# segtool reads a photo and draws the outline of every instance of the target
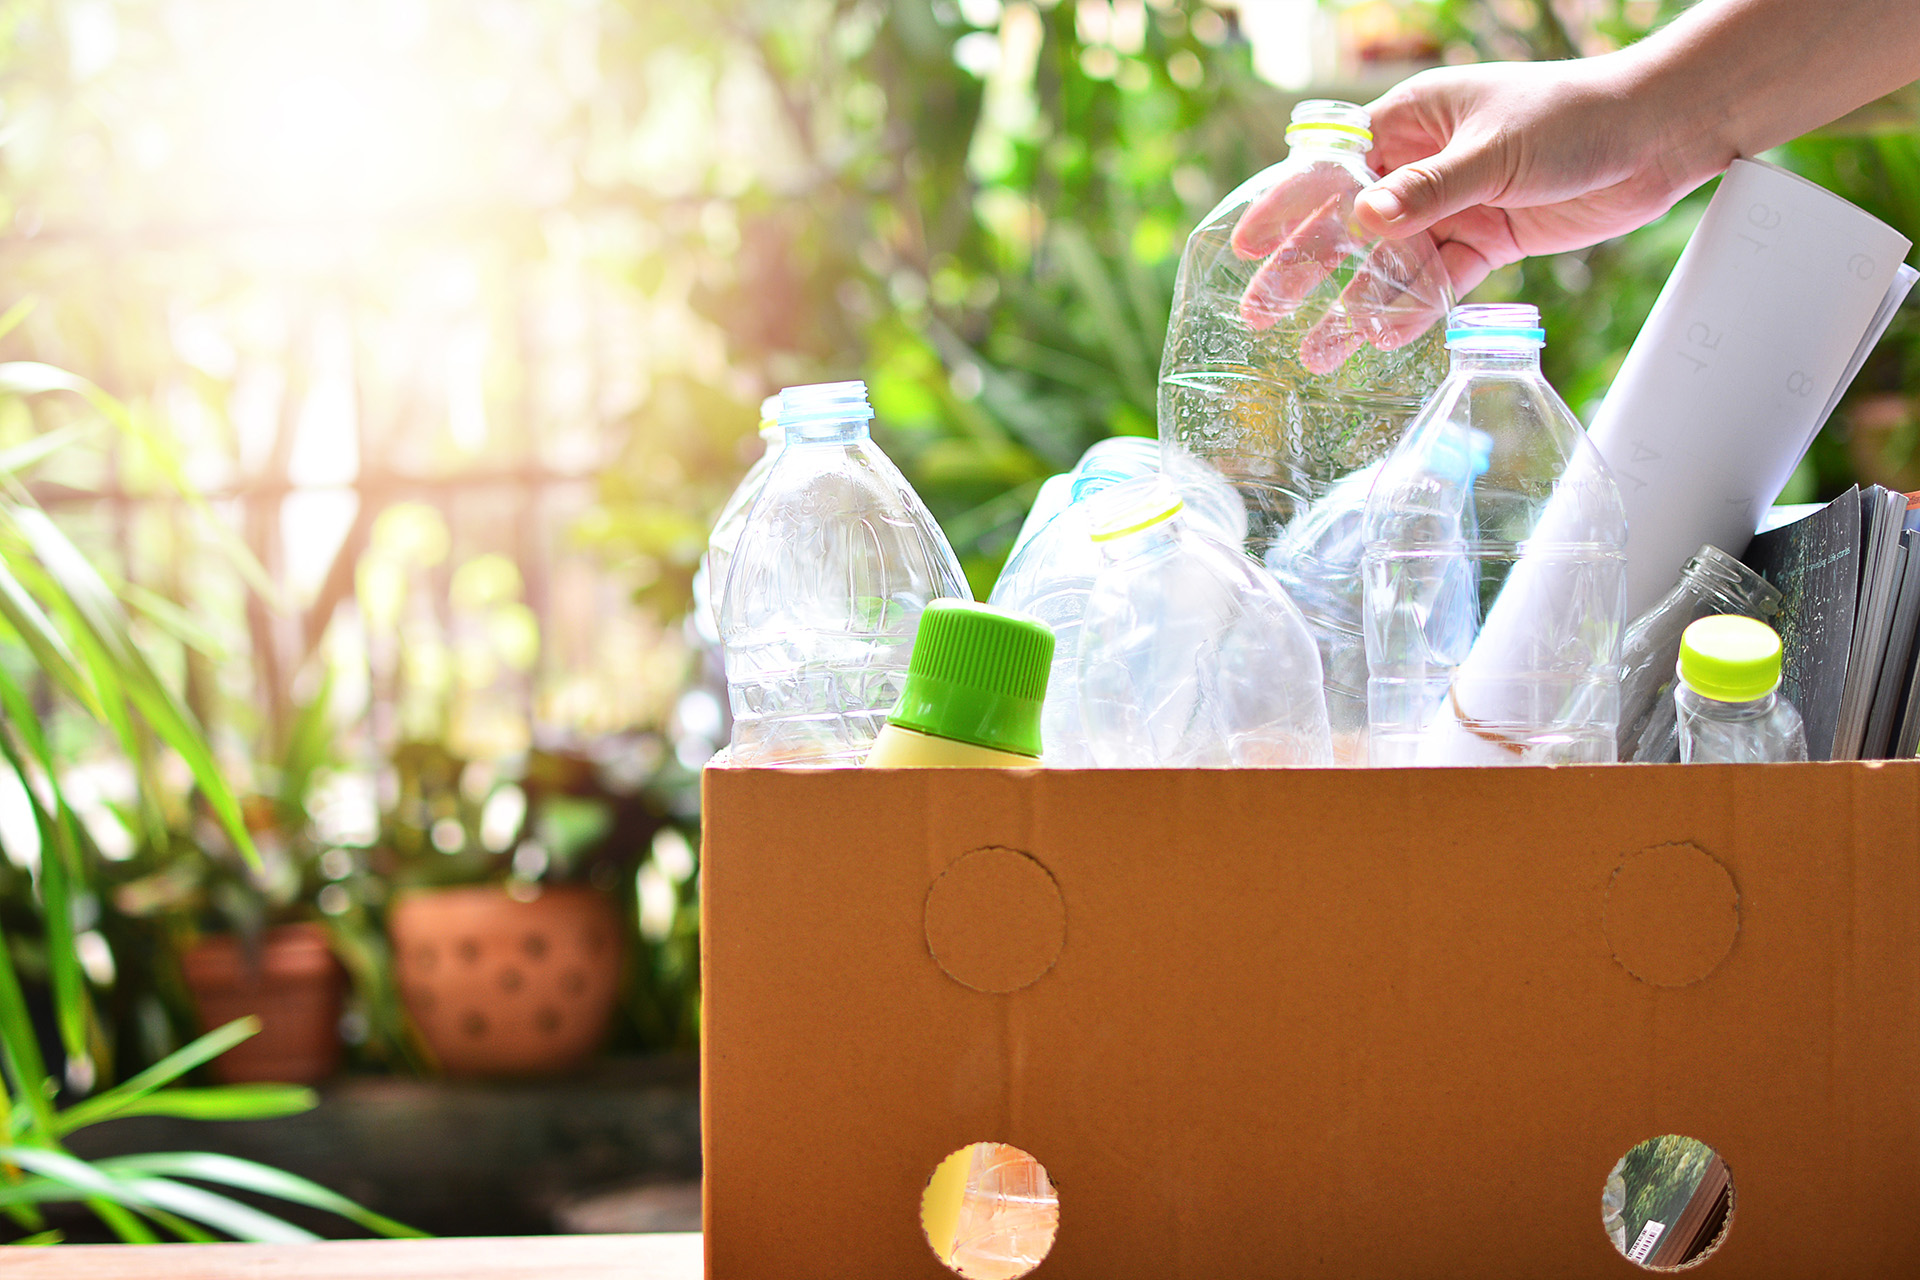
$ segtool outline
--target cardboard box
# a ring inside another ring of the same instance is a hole
[[[1920,1276],[1920,763],[1383,771],[707,771],[703,872],[705,1239],[710,1280],[948,1277],[918,1225],[921,1190],[941,1157],[974,1140],[1009,1141],[1041,1159],[1060,1190],[1058,1242],[1035,1274],[1048,1280],[1632,1276],[1601,1228],[1601,1189],[1616,1161],[1640,1140],[1676,1132],[1710,1143],[1731,1170],[1734,1209],[1720,1248],[1700,1265],[1707,1278]]]

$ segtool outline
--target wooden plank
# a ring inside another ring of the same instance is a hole
[[[296,1245],[239,1244],[134,1246],[81,1245],[10,1249],[1,1267],[8,1280],[552,1280],[701,1280],[703,1263],[699,1233],[608,1236],[512,1237],[399,1241],[363,1240]]]

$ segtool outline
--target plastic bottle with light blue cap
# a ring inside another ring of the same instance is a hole
[[[1546,340],[1535,307],[1520,305],[1469,305],[1449,316],[1450,373],[1381,467],[1367,502],[1362,534],[1370,762],[1377,765],[1575,763],[1613,761],[1618,717],[1620,639],[1624,624],[1625,516],[1618,485],[1576,418],[1540,372],[1540,351]]]
[[[870,438],[871,411],[863,381],[786,388],[781,394],[779,419],[785,442],[746,521],[733,557],[719,622],[734,724],[729,763],[736,765],[859,765],[900,697],[921,612],[936,598],[971,599],[961,568],[938,524],[902,474]]]

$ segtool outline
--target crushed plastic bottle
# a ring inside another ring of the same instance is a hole
[[[1008,553],[1008,562],[1016,558],[1027,543],[1057,515],[1071,504],[1076,493],[1087,493],[1089,483],[1100,487],[1158,473],[1159,467],[1159,445],[1143,437],[1117,436],[1099,440],[1089,447],[1071,470],[1046,478]]]
[[[1610,762],[1615,757],[1626,538],[1623,501],[1612,475],[1573,415],[1540,373],[1539,352],[1546,339],[1532,306],[1480,305],[1456,308],[1448,332],[1453,370],[1380,470],[1366,506],[1363,592],[1369,679],[1370,759],[1374,765]]]
[[[1357,545],[1287,532],[1340,481],[1386,456],[1447,371],[1447,358],[1436,323],[1452,306],[1451,287],[1434,243],[1426,233],[1401,241],[1364,242],[1349,223],[1355,195],[1378,179],[1364,163],[1371,137],[1367,112],[1350,103],[1316,100],[1296,105],[1286,137],[1291,154],[1232,191],[1192,232],[1183,255],[1160,373],[1159,427],[1170,475],[1186,464],[1212,467],[1239,488],[1249,513],[1248,551],[1283,576],[1321,646],[1335,736],[1357,743],[1365,732],[1365,666],[1357,612],[1343,595],[1358,578]]]
[[[1103,510],[1124,503],[1157,481],[1157,456],[1141,468],[1134,457],[1121,466],[1108,459],[1099,465],[1087,466],[1070,486],[1067,505],[1052,516],[1008,561],[989,597],[992,604],[1039,618],[1055,633],[1056,645],[1043,709],[1042,732],[1048,766],[1086,769],[1095,765],[1081,711],[1079,684],[1079,636],[1089,596],[1104,561],[1091,533]],[[1214,478],[1193,477],[1193,484],[1180,487],[1189,518],[1223,542],[1236,547],[1244,535],[1244,509],[1234,492]]]
[[[694,590],[696,623],[703,639],[718,642],[720,614],[732,559],[753,505],[761,491],[785,440],[779,421],[780,396],[768,396],[760,405],[759,435],[764,444],[762,455],[756,458],[719,513],[695,576]]]
[[[1797,709],[1777,692],[1781,676],[1781,641],[1768,624],[1740,615],[1717,615],[1698,619],[1687,626],[1681,640],[1674,691],[1681,763],[1754,763],[1807,761],[1808,753],[1803,723]]]
[[[1079,684],[1082,716],[1093,760],[1102,767],[1325,766],[1334,761],[1318,653],[1299,611],[1269,574],[1235,547],[1219,542],[1184,517],[1184,502],[1172,485],[1159,482],[1102,514],[1091,536],[1101,549],[1103,565],[1088,598],[1079,645]]]
[[[920,613],[933,598],[972,599],[957,560],[939,526],[904,477],[871,439],[865,383],[843,382],[783,390],[780,417],[786,441],[749,516],[733,559],[720,622],[734,725],[730,761],[736,765],[859,765],[900,696]]]
[[[1672,693],[1683,632],[1695,619],[1714,614],[1740,614],[1763,621],[1776,615],[1782,600],[1780,591],[1741,562],[1715,546],[1705,545],[1688,561],[1673,589],[1627,628],[1622,644],[1621,718],[1618,736],[1618,760],[1660,764],[1678,759],[1678,732]]]

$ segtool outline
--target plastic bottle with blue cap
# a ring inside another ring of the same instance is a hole
[[[898,469],[872,440],[865,383],[856,381],[789,388],[781,393],[780,422],[785,442],[747,519],[734,557],[720,614],[733,728],[730,762],[736,765],[860,765],[901,693],[921,612],[936,598],[971,599],[960,565],[938,524]]]
[[[1189,524],[1178,490],[1163,481],[1129,493],[1127,501],[1105,505],[1091,533],[1104,562],[1088,598],[1079,642],[1078,687],[1088,746],[1095,763],[1104,767],[1328,766],[1334,761],[1317,648],[1301,614],[1271,575],[1241,552]]]
[[[1624,507],[1617,484],[1578,422],[1541,373],[1539,353],[1545,339],[1535,307],[1470,304],[1452,312],[1447,332],[1452,371],[1382,466],[1367,503],[1363,529],[1363,596],[1369,678],[1369,759],[1374,765],[1574,763],[1615,759],[1626,542]]]

